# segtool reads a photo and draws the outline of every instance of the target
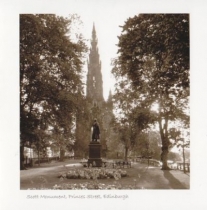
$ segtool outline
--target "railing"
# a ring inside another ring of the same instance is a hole
[[[53,161],[59,161],[60,157],[59,159],[59,156],[54,156],[56,157],[49,157],[41,158],[43,157],[39,158],[28,158],[26,157],[24,161],[24,165],[28,167],[31,167],[35,165],[33,164],[46,163],[51,163]],[[74,157],[69,156],[65,156],[64,159],[70,159]]]
[[[156,166],[160,167],[161,166],[161,162],[155,159],[151,159],[147,158],[138,157],[132,160],[135,162],[144,163],[149,165]]]
[[[168,162],[168,166],[172,169],[179,170],[183,170],[184,172],[184,163],[182,162]],[[190,172],[190,164],[191,163],[187,162],[185,164],[185,172]]]
[[[182,162],[177,162],[177,168],[178,170],[182,170],[187,172],[190,172],[190,164],[191,163],[187,162],[185,164]],[[186,170],[184,170],[184,169],[185,169]]]
[[[139,157],[136,158],[132,160],[134,161],[147,164],[150,165],[157,166],[161,166],[162,164],[161,162],[155,159],[151,159]],[[172,169],[183,170],[184,172],[184,163],[182,162],[171,162],[173,163],[168,163],[168,166]],[[185,164],[185,170],[186,172],[190,172],[190,164],[191,163],[187,162]]]
[[[131,161],[128,161],[121,160],[117,161],[114,161],[112,165],[113,168],[119,167],[122,168],[128,167],[126,168],[131,168]]]
[[[40,159],[36,158],[28,158],[26,157],[24,161],[24,165],[26,166],[30,166],[31,168],[34,164],[45,163],[51,163],[53,161],[58,161],[59,159],[58,155],[57,157],[53,157],[39,158]]]

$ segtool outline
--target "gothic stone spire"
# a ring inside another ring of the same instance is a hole
[[[101,102],[103,102],[103,85],[101,69],[101,63],[99,57],[98,49],[97,45],[98,43],[96,35],[95,25],[93,23],[92,35],[91,46],[88,63],[87,85],[87,97],[90,98],[98,103]]]

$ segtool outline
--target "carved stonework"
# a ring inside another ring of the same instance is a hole
[[[100,147],[100,155],[104,156],[105,157],[106,156],[107,144],[107,139],[111,139],[110,138],[106,131],[108,130],[109,132],[110,121],[113,115],[112,98],[111,92],[109,93],[109,97],[108,102],[104,101],[103,92],[103,84],[101,68],[101,63],[99,54],[98,49],[98,40],[96,34],[95,26],[93,24],[92,34],[91,45],[89,57],[88,62],[88,71],[87,78],[86,95],[89,106],[90,114],[90,121],[88,127],[90,127],[93,122],[94,119],[96,118],[99,124],[100,130],[100,142],[99,140]],[[97,147],[93,145],[91,147],[89,144],[89,158],[90,160],[90,155],[95,154],[93,150],[93,149]],[[101,156],[100,157],[96,157],[97,159],[101,158]]]

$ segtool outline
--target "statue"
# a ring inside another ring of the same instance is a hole
[[[95,119],[93,124],[92,127],[92,140],[93,142],[97,142],[98,139],[100,139],[100,129],[96,119]]]
[[[101,145],[98,141],[100,138],[100,129],[96,119],[95,118],[92,126],[91,129],[92,136],[91,141],[89,145],[89,151],[88,168],[89,166],[98,167],[102,167],[101,150]]]

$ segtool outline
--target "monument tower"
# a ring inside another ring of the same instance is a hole
[[[93,150],[88,149],[88,142],[92,143],[92,137],[91,128],[95,119],[97,120],[100,130],[100,138],[96,147],[100,148],[100,152],[95,149],[95,145],[93,142],[93,147],[91,147],[95,152],[93,158],[95,158],[97,154],[100,154],[102,158],[107,156],[107,142],[111,141],[114,138],[111,138],[112,130],[113,130],[111,125],[110,127],[110,123],[113,116],[113,112],[112,95],[110,91],[109,95],[108,100],[105,101],[103,95],[103,85],[101,60],[100,59],[98,47],[98,41],[96,33],[95,25],[93,24],[92,30],[91,45],[87,63],[88,71],[86,77],[86,99],[84,102],[84,108],[83,112],[77,112],[76,135],[76,139],[74,148],[75,148],[76,155],[82,157],[86,158],[92,154],[89,152]]]
[[[92,34],[91,45],[88,62],[88,67],[86,93],[86,97],[88,102],[91,118],[91,126],[94,119],[97,119],[100,129],[100,133],[101,139],[100,137],[100,142],[96,143],[92,142],[89,145],[89,162],[91,163],[93,158],[94,159],[96,158],[101,159],[100,155],[105,157],[106,156],[107,144],[107,133],[109,133],[109,131],[108,127],[110,126],[110,122],[109,122],[111,118],[109,117],[112,113],[111,98],[111,94],[110,92],[108,101],[105,101],[103,95],[103,84],[101,68],[101,63],[98,48],[98,41],[95,28],[95,26],[93,23]],[[98,165],[102,162],[97,161]],[[100,151],[97,151],[99,147]]]
[[[103,94],[103,83],[101,69],[101,62],[99,56],[98,47],[97,45],[98,41],[96,35],[95,25],[93,23],[92,36],[91,45],[88,63],[87,85],[86,97],[89,99],[93,106],[98,106],[100,109],[102,106],[104,101]]]

